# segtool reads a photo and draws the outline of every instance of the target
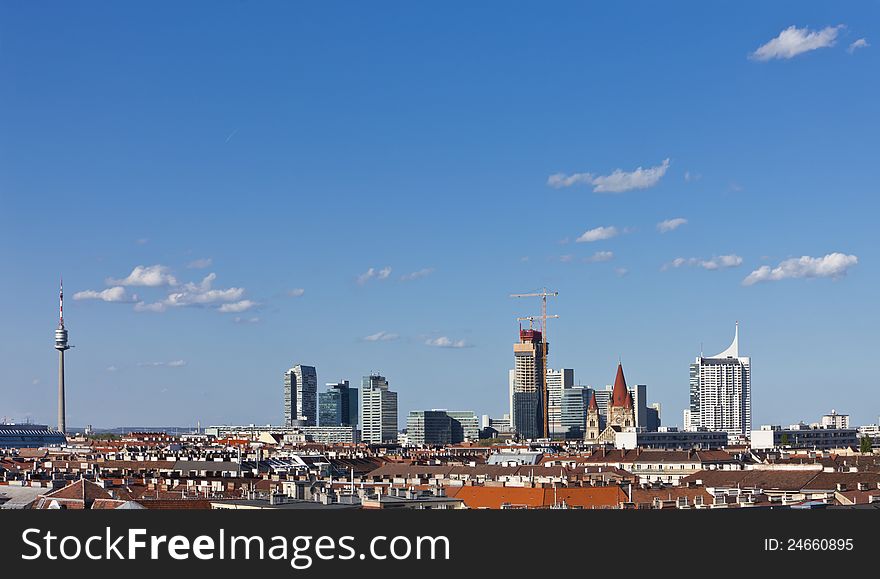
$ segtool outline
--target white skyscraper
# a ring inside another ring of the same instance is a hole
[[[317,376],[315,366],[297,365],[284,372],[284,418],[286,426],[317,426]]]
[[[560,436],[566,433],[561,424],[562,405],[562,401],[565,390],[574,387],[574,369],[562,369],[558,370],[548,369],[547,374],[548,408],[549,433],[551,437],[555,435]]]
[[[689,430],[706,429],[710,431],[724,431],[732,436],[737,435],[748,436],[751,430],[751,370],[749,357],[740,356],[738,340],[738,322],[733,341],[727,349],[717,355],[709,357],[698,357],[690,367],[690,394],[689,423],[684,426]]]
[[[361,441],[373,444],[396,442],[398,426],[398,402],[397,393],[388,389],[388,382],[383,376],[377,375],[363,376],[361,392],[360,419],[362,432]]]

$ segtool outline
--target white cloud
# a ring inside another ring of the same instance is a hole
[[[614,226],[601,226],[587,231],[577,238],[576,242],[580,243],[587,242],[591,242],[613,238],[619,234],[619,230]]]
[[[618,193],[638,189],[645,189],[655,186],[666,173],[670,164],[670,159],[666,158],[657,166],[645,168],[640,166],[630,172],[619,169],[615,169],[611,174],[603,176],[595,176],[591,173],[577,173],[569,175],[559,173],[549,176],[546,184],[555,188],[568,187],[579,184],[585,184],[592,185],[594,192]]]
[[[150,239],[146,238],[140,238],[136,240],[136,243],[139,245],[144,245],[148,243]]]
[[[114,372],[118,371],[118,367],[114,366],[116,365],[111,365],[106,368],[107,373],[108,372]]]
[[[257,306],[258,304],[251,300],[246,299],[231,303],[225,303],[219,306],[219,311],[222,313],[240,313],[251,309]]]
[[[445,336],[426,340],[426,345],[434,347],[449,348],[465,348],[470,347],[463,339],[459,340],[455,340]]]
[[[583,261],[587,263],[595,263],[608,261],[614,258],[614,253],[611,251],[598,251],[591,256],[583,258]]]
[[[220,305],[219,311],[224,313],[231,312],[238,313],[259,305],[251,300],[242,300],[245,288],[236,287],[217,289],[212,288],[216,273],[210,273],[198,283],[189,282],[168,294],[165,299],[153,303],[139,302],[135,305],[135,311],[163,312],[170,308],[193,306],[203,306],[207,307]]]
[[[765,265],[753,271],[743,280],[742,284],[747,286],[766,281],[777,281],[785,279],[802,278],[828,278],[837,279],[846,275],[847,271],[858,263],[858,256],[834,252],[821,257],[805,256],[784,260],[775,268]]]
[[[404,281],[409,281],[422,278],[427,276],[434,272],[434,268],[424,268],[417,271],[402,275],[400,279]],[[389,272],[390,274],[390,267]]]
[[[38,385],[40,383],[40,379],[38,378],[33,378],[31,382],[33,386],[34,385]]]
[[[850,44],[847,50],[850,54],[854,53],[856,49],[862,48],[866,48],[870,46],[866,38],[859,38]]]
[[[691,266],[700,267],[707,270],[716,270],[741,266],[743,259],[733,253],[728,255],[714,256],[709,259],[679,257],[661,267],[664,270],[686,266]]]
[[[689,182],[701,180],[702,176],[703,175],[699,174],[692,173],[689,171],[685,171],[684,176],[684,178],[685,182]]]
[[[107,302],[130,302],[136,300],[137,296],[130,298],[127,296],[125,288],[120,286],[112,287],[101,291],[91,290],[87,290],[76,292],[73,296],[73,300],[87,300],[92,299],[101,300]]]
[[[258,323],[262,320],[258,317],[243,318],[243,317],[236,316],[233,320],[235,324],[254,324]]]
[[[835,45],[839,30],[844,26],[831,26],[815,31],[805,28],[798,28],[793,25],[779,33],[779,35],[757,49],[751,55],[752,60],[765,61],[773,59],[789,59],[806,52]]]
[[[567,255],[562,255],[558,258],[560,262],[567,263],[573,261],[574,257],[574,256],[570,254],[565,254]]]
[[[135,286],[139,286],[156,287],[165,285],[174,286],[178,285],[175,277],[169,273],[169,268],[162,265],[143,266],[138,264],[127,277],[122,279],[116,279],[108,278],[106,281],[108,285]]]
[[[395,340],[400,336],[397,334],[384,331],[380,331],[376,333],[366,336],[361,340],[371,342],[376,342],[391,341]]]
[[[297,298],[295,297],[300,297],[304,295],[305,291],[303,288],[296,288],[292,289],[287,292],[287,296]]]
[[[675,218],[669,219],[662,221],[657,224],[657,230],[661,233],[666,233],[674,230],[683,225],[688,223],[687,219],[679,217],[680,218]]]
[[[190,262],[187,266],[188,269],[202,269],[207,268],[211,266],[213,262],[212,258],[201,258]]]
[[[359,285],[363,285],[373,278],[380,280],[386,279],[390,276],[392,269],[389,265],[381,269],[376,269],[371,267],[365,272],[357,277],[357,282]]]
[[[186,366],[186,361],[179,359],[166,362],[138,362],[136,366],[143,367],[170,367],[174,368]]]
[[[628,275],[629,271],[627,268],[623,267],[619,267],[614,269],[615,274],[619,277],[624,277]]]

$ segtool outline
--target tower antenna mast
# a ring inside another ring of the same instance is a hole
[[[55,331],[55,348],[59,353],[58,395],[58,431],[64,435],[66,432],[65,389],[64,352],[71,347],[68,343],[68,332],[64,325],[63,310],[63,276],[60,281],[59,300],[59,324]]]

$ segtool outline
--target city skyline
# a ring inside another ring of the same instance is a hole
[[[316,366],[318,384],[381,372],[399,395],[399,425],[412,409],[459,408],[499,417],[507,411],[510,350],[519,317],[537,314],[531,301],[509,299],[510,292],[555,288],[548,368],[573,368],[575,383],[604,389],[621,359],[632,384],[646,384],[666,424],[679,424],[689,395],[688,366],[700,352],[724,349],[739,319],[744,350],[754,361],[752,426],[810,421],[836,407],[856,424],[873,423],[880,412],[880,395],[869,364],[875,347],[878,235],[871,219],[877,208],[873,170],[878,111],[875,90],[877,7],[683,3],[668,8],[642,2],[639,10],[566,4],[538,11],[506,6],[501,27],[491,7],[469,7],[467,19],[454,9],[298,6],[266,11],[253,7],[193,5],[155,8],[58,6],[49,14],[27,5],[4,6],[2,76],[15,82],[0,93],[4,174],[0,188],[0,265],[7,274],[0,296],[6,306],[0,332],[2,416],[55,424],[58,353],[50,352],[60,272],[67,283],[65,322],[76,352],[66,359],[66,424],[110,427],[134,424],[278,424],[283,421],[280,374],[293,363]],[[841,381],[849,385],[846,401],[827,397]]]

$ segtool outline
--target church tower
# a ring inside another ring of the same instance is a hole
[[[587,411],[586,420],[585,440],[589,442],[594,442],[598,440],[601,430],[600,412],[596,401],[595,394],[591,392],[590,396],[590,400]]]

